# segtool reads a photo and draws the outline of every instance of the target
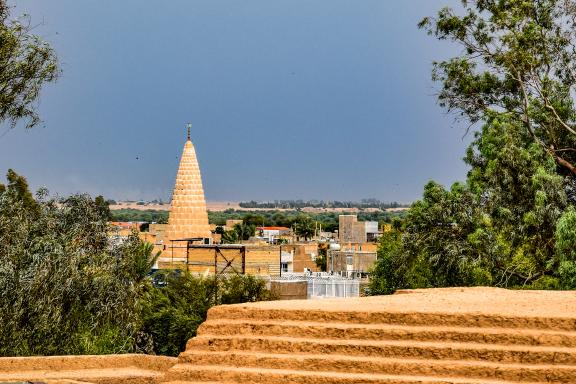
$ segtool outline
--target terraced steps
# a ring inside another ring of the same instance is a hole
[[[576,294],[572,292],[535,292],[511,291],[489,288],[418,290],[409,294],[355,299],[273,302],[214,307],[209,311],[208,320],[198,329],[198,336],[188,342],[186,351],[179,356],[178,364],[169,369],[165,377],[166,382],[173,384],[218,382],[227,384],[256,383],[276,384],[283,383],[372,383],[425,384],[452,383],[457,384],[576,383]]]
[[[44,382],[52,384],[69,383],[114,384],[156,384],[163,380],[164,372],[176,363],[176,359],[169,357],[128,354],[124,355],[82,356],[23,357],[19,358],[0,358],[0,382],[14,382],[23,381]]]
[[[44,372],[40,370],[23,371],[8,373],[0,373],[0,382],[11,382],[26,381],[43,382],[49,380],[63,379],[76,380],[97,384],[105,384],[109,383],[114,384],[156,384],[163,376],[160,372],[136,368],[110,368],[104,369],[100,368],[98,369],[68,370],[63,370],[56,372]]]
[[[369,357],[361,356],[302,354],[288,357],[284,354],[279,354],[248,352],[222,352],[190,351],[180,360],[182,364],[202,365],[215,366],[225,361],[228,366],[240,367],[296,370],[306,367],[311,370],[351,373],[362,373],[369,372],[383,374],[410,375],[425,375],[431,372],[443,376],[451,376],[474,378],[484,378],[515,381],[548,382],[552,380],[559,382],[572,382],[576,376],[576,367],[571,365],[517,364],[506,364],[505,369],[501,363],[480,362],[475,361],[446,360]]]
[[[308,322],[304,321],[279,321],[216,319],[203,323],[199,328],[199,333],[208,335],[229,336],[241,335],[248,336],[267,336],[302,335],[312,339],[400,340],[429,341],[450,340],[456,342],[469,342],[474,343],[553,346],[576,347],[576,332],[548,330],[517,329],[513,334],[504,328],[425,326],[418,326],[387,324],[363,324]]]
[[[274,336],[266,337],[249,337],[237,336],[231,337],[201,336],[193,339],[189,346],[194,350],[225,351],[247,351],[268,352],[273,351],[286,354],[303,353],[333,354],[376,357],[381,356],[392,356],[410,358],[461,360],[476,360],[513,363],[576,364],[576,349],[563,347],[551,347],[507,345],[499,345],[472,343],[406,341],[402,340],[384,341],[358,340],[337,340],[333,339],[313,340],[305,338],[281,337]]]
[[[475,315],[454,313],[401,312],[397,310],[393,312],[363,312],[356,308],[350,311],[343,310],[325,311],[320,309],[310,310],[297,310],[278,309],[267,307],[261,307],[257,310],[253,310],[250,306],[244,305],[216,306],[211,310],[213,319],[245,320],[308,321],[327,323],[372,324],[406,325],[415,326],[470,327],[516,329],[539,329],[575,332],[575,319],[559,317],[552,318],[536,317],[503,316],[479,313]],[[319,303],[325,303],[328,307],[335,300],[323,300]],[[369,301],[365,307],[369,308]],[[344,300],[355,300],[353,299],[340,299]],[[367,300],[375,297],[368,297]]]
[[[456,378],[447,378],[423,376],[389,375],[368,373],[344,373],[324,371],[295,370],[226,367],[224,370],[221,365],[209,366],[177,365],[170,370],[177,373],[184,379],[196,380],[201,383],[203,379],[213,380],[211,379],[229,380],[233,383],[255,383],[278,384],[294,383],[303,384],[366,384],[382,383],[391,384],[516,384],[515,382],[495,380]]]

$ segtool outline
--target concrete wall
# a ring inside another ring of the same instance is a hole
[[[308,285],[307,281],[271,281],[271,285],[270,289],[273,295],[279,299],[277,300],[286,300],[303,299],[307,299],[307,289]]]

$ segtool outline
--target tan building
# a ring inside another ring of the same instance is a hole
[[[365,243],[367,239],[365,222],[357,222],[357,215],[339,215],[339,240],[341,244],[352,243]]]
[[[358,221],[356,215],[339,215],[339,241],[341,244],[354,243],[360,243],[373,242],[377,241],[382,232],[380,231],[378,221]]]
[[[334,251],[329,251],[328,265],[328,269],[332,270],[335,273],[339,273],[349,275],[359,275],[359,277],[364,277],[371,269],[374,265],[377,259],[377,253],[374,251],[363,251],[351,249],[346,250]]]
[[[314,243],[308,244],[297,244],[281,245],[281,265],[283,273],[302,273],[306,270],[309,270],[313,272],[318,272],[319,270],[316,264],[316,258],[318,255],[318,244]]]
[[[245,273],[263,276],[278,276],[282,267],[282,273],[303,273],[307,269],[315,272],[319,271],[315,262],[318,252],[318,244],[295,244],[278,246],[274,245],[246,244],[215,244],[209,245],[191,244],[187,250],[183,248],[184,256],[171,258],[171,253],[165,252],[158,265],[162,269],[179,269],[202,274],[227,273]]]
[[[177,240],[196,238],[207,239],[199,242],[212,242],[200,169],[193,144],[190,138],[190,133],[188,128],[188,138],[185,144],[177,173],[168,222],[162,240],[164,250],[160,261],[163,262],[165,258],[178,259],[185,258],[186,242]]]
[[[166,253],[166,257],[161,259],[159,263],[159,268],[164,269],[176,269],[187,270],[191,272],[205,274],[224,273],[244,273],[265,276],[274,276],[279,274],[280,268],[280,246],[264,246],[248,244],[232,244],[208,245],[192,244],[187,251],[184,247],[184,257],[176,257],[172,258],[170,254]]]

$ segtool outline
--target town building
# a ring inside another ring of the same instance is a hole
[[[281,251],[281,273],[304,273],[308,271],[317,272],[318,268],[316,264],[316,260],[319,252],[317,243],[308,243],[304,244],[293,244],[283,245],[280,247]]]
[[[328,251],[327,267],[332,273],[344,276],[360,278],[367,277],[371,269],[374,265],[377,259],[377,253],[376,244],[371,244],[374,246],[368,246],[370,244],[368,243],[361,245],[342,246]]]
[[[276,226],[270,226],[266,227],[256,227],[256,235],[264,240],[270,244],[287,243],[291,238],[291,229],[286,227]]]
[[[339,242],[342,244],[352,243],[353,244],[361,244],[370,241],[376,241],[380,233],[378,226],[378,222],[372,221],[362,222],[357,220],[357,215],[339,215]]]

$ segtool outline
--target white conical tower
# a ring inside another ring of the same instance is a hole
[[[173,242],[173,240],[180,240],[190,238],[210,238],[211,236],[202,181],[201,174],[194,147],[190,138],[190,126],[188,126],[188,137],[184,147],[178,170],[172,197],[170,213],[167,227],[163,237],[164,243],[167,247],[171,247],[172,243],[176,247],[186,247],[186,242]],[[174,255],[180,256],[184,250],[178,251],[174,248]]]

